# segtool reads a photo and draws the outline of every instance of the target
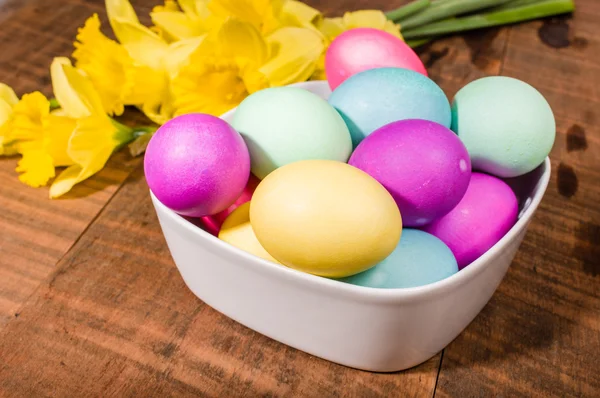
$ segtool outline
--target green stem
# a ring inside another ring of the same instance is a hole
[[[147,134],[156,132],[157,128],[158,127],[152,126],[137,126],[133,128],[133,134],[135,138],[142,136]]]
[[[430,0],[416,0],[394,10],[390,11],[386,13],[386,17],[390,20],[397,22],[401,22],[402,20],[430,6]]]
[[[61,107],[57,99],[56,98],[52,98],[50,99],[49,100],[50,106],[50,110],[52,110],[57,109]]]
[[[513,0],[447,0],[432,4],[429,8],[409,18],[405,19],[402,23],[402,29],[407,30],[418,27],[450,17],[491,7],[498,6]]]
[[[565,13],[569,13],[573,11],[575,7],[573,0],[543,0],[543,1],[531,4],[499,11],[438,22],[401,32],[405,39],[410,40],[426,37],[483,28],[509,24],[556,15]]]
[[[546,0],[514,0],[510,2],[509,3],[498,6],[487,11],[489,12],[493,12],[506,10],[517,7],[539,3]]]
[[[432,37],[429,37],[407,41],[406,44],[413,49],[419,47],[428,43],[435,39],[435,36],[430,36]]]

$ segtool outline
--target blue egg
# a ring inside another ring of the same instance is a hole
[[[352,276],[338,279],[340,281],[356,285],[377,288],[407,288],[427,285],[444,279],[458,272],[457,262],[451,250],[438,238],[420,230],[404,228],[402,233],[400,241],[393,253],[384,260],[368,270]]]
[[[347,79],[333,91],[329,99],[329,103],[338,110],[346,123],[352,136],[354,148],[368,135],[378,128],[395,121],[409,119],[422,119],[436,122],[446,127],[451,127],[451,109],[449,101],[440,87],[430,79],[422,74],[408,69],[398,68],[377,68],[364,71],[356,74]]]

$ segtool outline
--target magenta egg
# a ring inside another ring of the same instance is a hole
[[[468,186],[471,173],[471,163],[466,149],[458,137],[449,129],[438,123],[419,119],[407,119],[388,124],[376,130],[362,141],[357,147],[349,160],[349,164],[361,169],[376,179],[391,193],[399,208],[404,225],[408,227],[417,227],[425,225],[444,215],[454,208],[462,198]]]
[[[328,48],[325,58],[325,70],[328,83],[333,90],[349,77],[360,72],[371,69],[385,67],[393,67],[409,69],[427,76],[426,68],[416,53],[401,39],[381,30],[370,28],[355,28],[342,33],[334,39]]]
[[[188,114],[174,118],[159,128],[150,141],[147,148],[144,161],[145,174],[149,188],[159,201],[177,213],[190,217],[199,217],[219,213],[234,203],[242,193],[250,176],[250,159],[248,150],[241,135],[222,119],[206,114]]]
[[[421,229],[441,239],[451,250],[457,259],[459,269],[464,268],[478,258],[488,250],[504,236],[516,222],[518,211],[518,201],[516,196],[509,186],[503,181],[495,177],[481,173],[473,173],[467,190],[464,196],[457,206],[447,214]]]

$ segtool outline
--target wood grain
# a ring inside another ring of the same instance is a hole
[[[556,396],[597,397],[600,392],[600,376],[596,370],[600,361],[600,185],[600,130],[598,126],[600,93],[600,37],[597,30],[600,17],[600,4],[595,1],[576,1],[578,10],[573,19],[561,18],[555,21],[537,22],[512,27],[501,73],[524,80],[540,90],[550,103],[557,119],[557,136],[552,155],[552,179],[546,195],[530,227],[525,240],[505,279],[489,304],[468,329],[445,350],[436,395],[443,396]],[[540,40],[539,30],[549,23],[566,25],[568,34],[565,38],[571,45],[559,49],[551,48]]]
[[[112,158],[101,172],[77,186],[61,200],[49,201],[47,188],[33,189],[19,182],[15,170],[17,158],[0,157],[0,252],[0,329],[12,318],[18,316],[22,304],[54,269],[57,262],[69,249],[116,191],[120,185],[141,160],[128,157],[127,153],[120,153]],[[49,77],[49,66],[54,56],[68,56],[72,51],[72,41],[77,29],[91,13],[101,11],[101,4],[89,4],[82,2],[59,2],[29,1],[10,1],[0,3],[0,49],[0,80],[13,87],[18,95],[37,90],[48,96],[52,95]]]
[[[140,163],[123,152],[115,156],[104,171],[80,186],[66,200],[48,201],[46,189],[27,189],[15,179],[15,159],[0,160],[0,240],[0,396],[284,396],[331,397],[444,396],[595,396],[600,387],[596,366],[600,361],[600,164],[599,97],[600,35],[597,31],[600,7],[594,0],[577,0],[578,14],[573,20],[557,21],[545,30],[555,35],[569,25],[568,36],[545,41],[569,46],[555,50],[540,40],[542,21],[450,37],[418,50],[432,78],[440,84],[450,98],[465,84],[482,76],[504,74],[524,79],[544,92],[556,113],[559,134],[552,154],[553,180],[507,277],[487,307],[463,333],[440,355],[409,371],[389,374],[368,373],[339,366],[277,343],[242,326],[206,306],[187,289],[172,262],[149,199]],[[0,71],[3,81],[14,86],[20,94],[37,89],[50,96],[47,68],[53,55],[69,55],[76,27],[95,11],[104,22],[103,0],[26,1],[10,0],[0,4]],[[391,9],[407,1],[309,0],[330,16],[361,8]],[[144,19],[156,1],[131,1]]]

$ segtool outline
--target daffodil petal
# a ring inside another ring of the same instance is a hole
[[[75,164],[62,171],[54,181],[51,186],[49,191],[49,195],[51,199],[57,198],[65,194],[71,190],[73,186],[85,179],[80,177],[83,175],[83,168],[79,165]]]
[[[338,17],[334,18],[324,18],[318,27],[321,32],[331,41],[340,34],[346,30],[342,18]]]
[[[77,125],[69,141],[68,154],[76,164],[69,167],[60,174],[53,183],[50,189],[50,197],[55,198],[63,195],[72,189],[74,185],[88,178],[102,169],[119,143],[114,137],[116,129],[107,117],[103,116],[91,116],[77,120]]]
[[[148,28],[136,23],[132,23],[123,19],[115,18],[112,22],[114,31],[123,47],[127,50],[130,56],[137,62],[155,69],[161,69],[163,59],[168,50],[168,44],[164,41],[155,33]]]
[[[10,135],[10,139],[14,140],[25,141],[42,140],[44,132],[44,124],[49,114],[49,102],[44,95],[39,92],[32,93],[23,95],[22,99],[13,107],[13,111]]]
[[[401,38],[399,26],[395,25],[388,20],[383,12],[378,10],[359,10],[361,11],[350,12],[346,12],[343,17],[343,22],[347,30],[348,29],[363,27],[368,27],[383,30],[387,30],[391,33]]]
[[[100,30],[100,21],[96,13],[85,22],[84,27],[79,29],[73,55],[76,60],[76,67],[84,71],[91,80],[101,99],[104,110],[110,115],[121,115],[124,110],[124,98],[134,88],[132,84],[133,62],[124,47],[114,41],[107,38]]]
[[[261,24],[262,16],[259,10],[256,9],[255,5],[255,1],[249,0],[213,0],[209,2],[208,6],[211,12],[224,18],[232,17],[246,21],[258,26]]]
[[[17,148],[14,142],[7,142],[5,138],[6,137],[3,137],[1,132],[2,128],[0,125],[0,155],[9,156],[16,155],[18,152]]]
[[[277,16],[280,15],[284,2],[283,0],[211,0],[208,5],[209,10],[222,18],[232,17],[244,21],[249,22],[262,32],[270,32],[274,30],[278,27]]]
[[[172,83],[174,116],[194,112],[201,112],[218,116],[235,107],[250,93],[246,83],[250,81],[252,85],[251,89],[256,90],[258,76],[262,76],[263,88],[269,84],[264,77],[256,71],[251,75],[249,64],[244,65],[236,60],[217,57],[205,57],[202,62],[192,63],[182,69]]]
[[[399,24],[395,24],[393,21],[387,20],[383,28],[382,29],[387,32],[403,40],[405,40],[404,39],[401,33],[401,27]]]
[[[70,137],[76,127],[76,120],[66,117],[51,113],[48,118],[48,121],[45,132],[48,140],[47,151],[53,160],[53,166],[68,166],[74,163],[70,156],[68,155],[67,150]]]
[[[263,89],[269,87],[269,83],[265,75],[257,69],[255,65],[244,58],[237,58],[236,62],[238,65],[239,70],[239,74],[243,81],[247,91],[250,94]]]
[[[24,151],[23,158],[19,160],[16,170],[20,174],[18,178],[23,183],[32,187],[40,187],[46,185],[49,180],[55,176],[55,170],[51,156],[41,149],[32,149]]]
[[[152,9],[152,12],[176,11],[181,11],[181,10],[176,0],[165,0],[164,5],[160,5],[156,6]]]
[[[187,16],[193,19],[199,19],[199,10],[203,9],[207,10],[207,1],[185,0],[178,0],[178,4],[179,4],[181,8]]]
[[[178,73],[180,68],[188,63],[192,54],[199,48],[206,39],[207,35],[205,35],[178,41],[170,44],[168,56],[165,59],[165,67],[170,78],[174,78]]]
[[[12,114],[12,106],[4,100],[5,99],[0,98],[0,126],[4,125],[10,118]]]
[[[19,101],[19,100],[13,89],[9,86],[3,83],[0,83],[0,100],[1,100],[5,101],[8,105],[13,106]]]
[[[172,11],[166,11],[162,12],[152,12],[150,15],[153,22],[156,26],[165,32],[172,41],[176,41],[201,35],[204,32],[204,28],[199,24],[191,20],[187,15],[182,12]]]
[[[310,78],[310,80],[327,80],[326,76],[325,67],[325,52],[323,52],[320,56],[316,64],[316,67],[313,73]]]
[[[220,28],[217,38],[219,44],[223,55],[227,57],[237,57],[246,58],[258,65],[263,64],[267,58],[267,45],[261,34],[252,24],[234,19],[230,19]]]
[[[300,1],[290,0],[283,4],[283,16],[290,25],[301,26],[299,27],[317,26],[322,21],[323,17],[320,11],[317,10]]]
[[[173,106],[172,101],[169,97],[161,99],[160,101],[152,101],[146,102],[142,105],[138,107],[150,120],[159,125],[161,125],[173,118],[174,114],[174,110]]]
[[[124,21],[128,21],[134,24],[139,24],[139,20],[136,13],[134,9],[128,0],[105,0],[105,6],[109,20],[112,26],[112,21],[118,19]],[[120,40],[118,36],[116,37]]]
[[[163,71],[150,68],[148,67],[140,66],[134,68],[132,71],[132,88],[125,99],[125,104],[130,105],[139,105],[148,102],[160,102],[165,95],[168,85],[167,76]]]
[[[187,17],[191,20],[201,25],[204,29],[207,32],[217,27],[223,23],[226,18],[225,17],[213,14],[209,8],[209,3],[213,0],[178,0],[179,5]],[[229,18],[229,15],[225,16]]]
[[[276,52],[273,58],[259,69],[267,78],[272,86],[281,86],[303,81],[307,80],[314,71],[317,62],[324,49],[323,38],[319,35],[309,29],[294,27],[285,27],[276,31],[266,39]]]
[[[72,118],[76,119],[88,116],[91,114],[104,114],[105,112],[100,98],[96,90],[90,80],[75,68],[71,64],[69,59],[62,57],[56,57],[51,64],[51,75],[54,92],[56,98],[67,115]]]

